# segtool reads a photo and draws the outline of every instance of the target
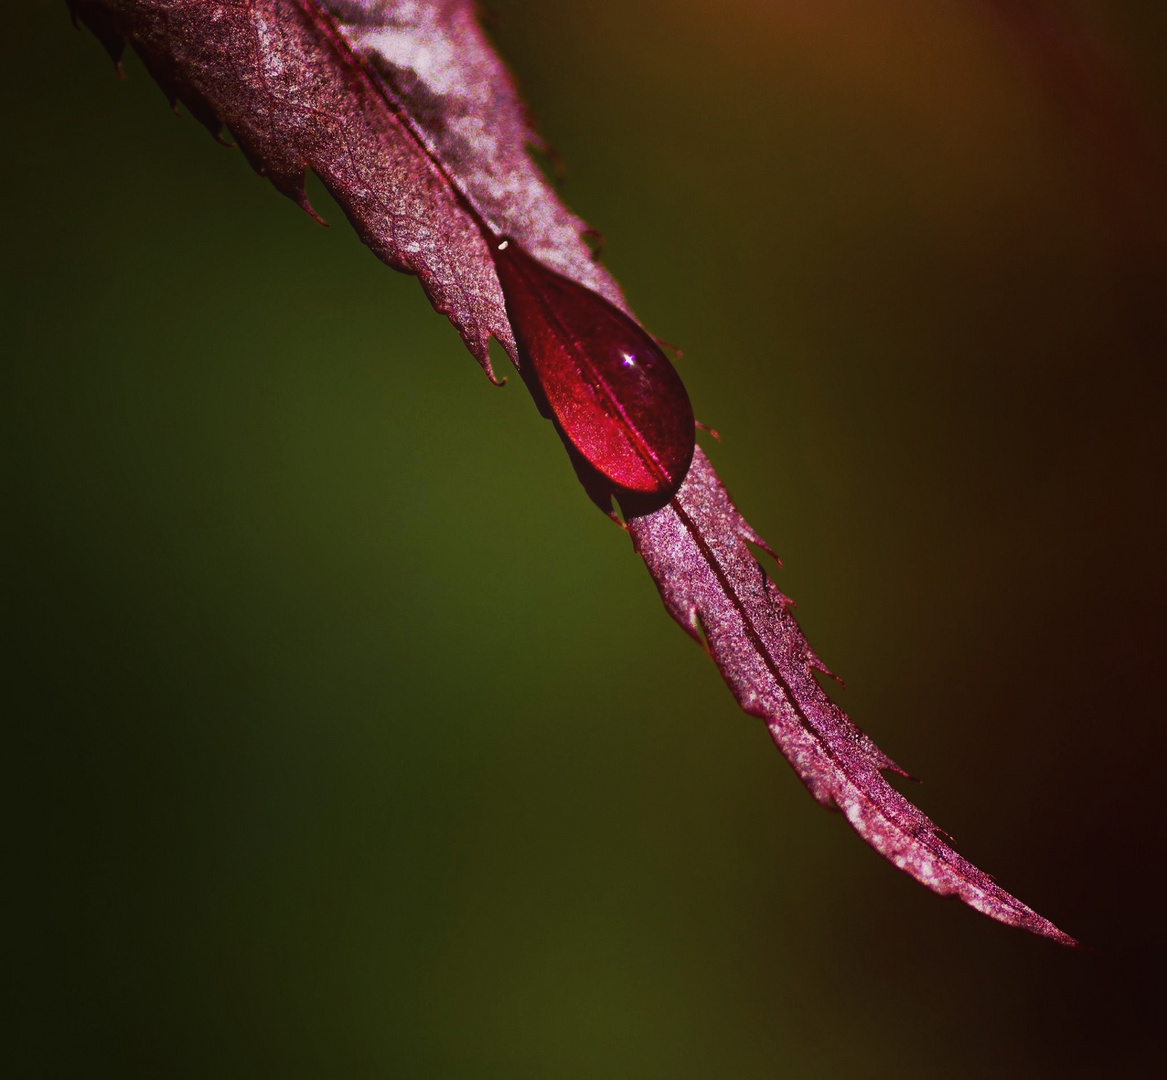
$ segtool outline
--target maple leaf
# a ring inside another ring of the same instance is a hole
[[[486,40],[470,0],[71,0],[70,7],[117,59],[129,41],[172,101],[182,103],[217,135],[226,127],[256,169],[311,213],[303,187],[307,169],[317,173],[367,246],[390,266],[417,275],[434,307],[448,317],[492,380],[488,341],[496,337],[540,398],[495,262],[499,237],[511,238],[541,267],[631,317],[619,286],[592,254],[585,224],[564,207],[531,158],[529,147],[539,144],[510,75]],[[663,499],[650,508],[616,491],[634,547],[643,559],[671,615],[706,648],[743,710],[764,720],[777,746],[820,804],[840,809],[853,828],[885,858],[940,895],[954,895],[988,916],[1070,945],[1074,940],[997,885],[948,846],[933,823],[887,782],[884,770],[902,771],[830,701],[815,677],[826,670],[804,639],[785,599],[754,556],[750,544],[770,551],[734,506],[707,457],[696,448],[686,475],[661,487]],[[584,484],[601,506],[611,494],[586,468],[557,417]]]

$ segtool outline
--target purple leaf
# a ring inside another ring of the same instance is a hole
[[[687,477],[671,504],[627,523],[633,542],[656,582],[668,611],[687,632],[704,644],[743,710],[764,720],[777,746],[820,804],[840,809],[854,829],[880,854],[938,894],[956,896],[986,915],[1068,945],[1074,940],[1009,894],[945,843],[932,822],[889,784],[881,772],[887,769],[906,775],[827,698],[814,673],[830,674],[807,643],[790,610],[790,606],[753,555],[749,543],[770,550],[739,513],[700,448]]]
[[[553,415],[589,493],[602,504],[617,488],[631,536],[673,617],[706,647],[744,710],[765,720],[776,744],[818,801],[841,809],[854,829],[883,856],[939,894],[954,895],[991,917],[1071,945],[1073,940],[1004,891],[942,841],[932,823],[884,780],[883,770],[897,768],[826,696],[814,674],[826,671],[805,642],[784,598],[756,561],[749,544],[768,549],[735,508],[704,453],[693,449],[688,397],[671,367],[656,365],[641,399],[607,360],[579,353],[593,318],[608,328],[592,336],[602,351],[633,334],[639,346],[650,339],[629,317],[619,286],[592,257],[583,223],[563,207],[528,155],[534,136],[511,78],[477,26],[472,3],[275,0],[73,0],[72,8],[116,57],[129,40],[162,86],[216,133],[226,124],[254,166],[306,209],[305,169],[316,171],[369,247],[390,266],[418,275],[433,305],[453,321],[473,355],[493,378],[486,350],[492,335],[503,344],[542,406]],[[659,474],[646,480],[606,445],[626,435],[644,463],[657,460]],[[498,272],[514,265],[494,254],[503,235],[522,246],[527,273]],[[651,513],[627,491],[659,495]]]

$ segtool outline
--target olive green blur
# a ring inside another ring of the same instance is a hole
[[[591,505],[519,379],[494,389],[413,281],[376,262],[313,180],[322,229],[164,98],[134,57],[119,81],[93,35],[72,29],[63,2],[5,7],[2,415],[4,918],[4,1076],[166,1078],[938,1078],[1162,1075],[1163,863],[1164,362],[1162,141],[1167,110],[1167,14],[1112,0],[1093,22],[1151,135],[1143,154],[1056,87],[986,2],[490,0],[493,32],[566,171],[563,198],[606,235],[605,257],[650,331],[684,348],[678,365],[699,417],[723,436],[701,440],[745,513],[786,562],[777,575],[816,650],[848,681],[836,699],[921,785],[904,788],[1007,888],[1093,948],[1078,954],[998,925],[900,875],[806,794],[757,721],[741,714],[709,661],[668,617],[626,537]]]

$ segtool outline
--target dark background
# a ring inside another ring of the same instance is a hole
[[[779,578],[817,651],[849,682],[837,698],[885,750],[927,783],[912,796],[1007,888],[1093,948],[1075,953],[995,924],[899,875],[807,796],[757,722],[740,714],[710,664],[668,618],[628,540],[592,507],[518,380],[494,390],[413,281],[386,270],[359,245],[317,183],[311,197],[334,228],[322,230],[187,117],[175,118],[135,58],[120,83],[95,39],[71,28],[62,3],[6,7],[2,431],[4,571],[5,972],[14,994],[4,1044],[13,1076],[789,1077],[1162,1076],[1163,640],[1164,585],[1161,139],[1167,94],[1167,13],[1127,3],[1060,5],[1087,22],[1109,75],[1078,75],[1043,22],[1001,20],[988,0],[493,3],[495,35],[568,172],[564,198],[607,235],[606,257],[647,326],[686,349],[680,366],[700,416],[724,435],[709,451],[743,510],[786,561]]]

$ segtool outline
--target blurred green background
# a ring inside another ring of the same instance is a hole
[[[709,452],[746,514],[786,561],[779,578],[815,648],[849,683],[836,697],[890,755],[928,782],[911,793],[980,866],[1093,949],[1071,954],[936,898],[887,865],[806,795],[757,722],[740,714],[713,668],[667,616],[628,541],[591,506],[520,383],[493,389],[413,281],[386,270],[359,245],[317,183],[311,197],[333,228],[321,229],[186,116],[175,118],[135,58],[119,82],[95,38],[71,28],[62,3],[6,8],[3,415],[5,916],[6,1076],[806,1077],[1162,1076],[1163,640],[1163,219],[1153,155],[1115,153],[1043,74],[1040,43],[1013,36],[987,3],[601,0],[572,4],[492,0],[493,32],[568,172],[563,197],[607,236],[606,257],[647,326],[686,349],[680,366],[700,416],[724,436]],[[1086,9],[1155,144],[1167,97],[1167,14],[1116,1]]]

